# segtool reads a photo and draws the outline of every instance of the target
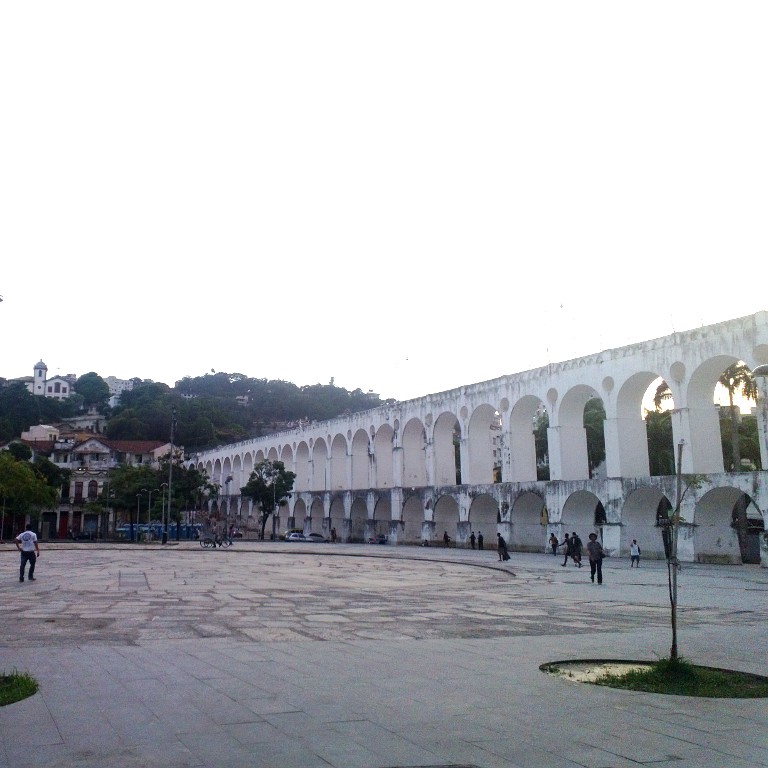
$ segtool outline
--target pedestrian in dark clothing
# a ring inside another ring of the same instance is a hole
[[[474,531],[471,532],[470,541],[471,547],[474,551],[476,542],[476,537]]]
[[[564,562],[560,565],[563,567],[567,566],[568,559],[573,556],[573,546],[572,542],[568,533],[565,533],[565,540],[559,545],[566,547],[565,551]]]
[[[597,582],[599,586],[603,583],[602,574],[602,562],[604,555],[603,547],[597,539],[597,533],[590,533],[587,548],[589,558],[591,573],[591,581],[595,582],[595,575],[597,575]]]
[[[552,555],[555,556],[557,555],[557,549],[559,546],[559,542],[557,538],[552,532],[549,538],[549,543],[552,551]]]
[[[478,543],[478,549],[483,551],[484,547],[484,539],[482,533],[478,533],[477,541]]]
[[[444,533],[444,537],[443,535],[444,544],[447,548],[449,545],[451,540],[449,536],[445,530]]]
[[[572,545],[573,551],[572,557],[575,565],[581,568],[581,561],[582,555],[583,545],[582,541],[575,531],[573,532],[571,538]]]
[[[505,561],[510,559],[505,539],[501,535],[500,533],[497,533],[497,546],[499,558],[500,561]]]
[[[40,553],[39,546],[36,534],[31,529],[31,524],[27,524],[24,531],[16,537],[15,541],[16,547],[20,553],[20,570],[19,581],[24,583],[25,577],[25,570],[27,562],[29,562],[29,571],[28,576],[29,580],[35,580],[34,573],[36,560]]]

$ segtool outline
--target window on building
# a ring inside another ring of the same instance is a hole
[[[82,501],[83,497],[83,481],[75,481],[75,501]]]
[[[67,394],[68,390],[68,388],[65,384],[62,388],[62,392],[63,394]]]
[[[91,480],[88,484],[88,500],[95,500],[98,495],[98,484],[96,480]]]
[[[54,385],[54,392],[56,393],[60,393],[61,391],[61,384],[58,382],[57,381]]]
[[[48,393],[52,393],[52,386],[50,385],[47,386],[47,391]]]

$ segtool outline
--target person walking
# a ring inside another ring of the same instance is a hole
[[[573,552],[572,556],[574,563],[578,567],[582,567],[581,558],[582,560],[583,543],[577,533],[573,531],[571,538]]]
[[[549,540],[549,544],[551,548],[553,557],[557,555],[557,550],[559,546],[559,542],[554,532],[550,534]]]
[[[15,544],[20,553],[20,570],[19,581],[24,583],[26,565],[29,561],[29,569],[28,576],[29,580],[35,580],[34,572],[37,557],[39,557],[40,553],[38,541],[36,534],[32,530],[31,524],[27,524],[24,531],[16,537]]]
[[[590,564],[591,574],[591,580],[594,584],[596,574],[598,586],[603,583],[602,570],[602,562],[604,555],[604,551],[602,545],[597,539],[597,533],[590,533],[587,545],[587,550]]]
[[[478,547],[479,551],[484,549],[484,539],[482,533],[480,532],[477,537]]]
[[[471,532],[470,541],[471,549],[475,550],[476,538],[474,531]]]
[[[451,539],[449,535],[448,536],[447,531],[444,531],[444,537],[443,535],[444,545],[445,547],[449,547]]]
[[[639,567],[639,562],[641,551],[636,539],[633,539],[630,548],[630,554],[631,560],[630,567]]]
[[[499,561],[506,561],[510,559],[505,539],[501,535],[500,533],[497,533],[497,548],[499,557]]]
[[[564,540],[559,546],[565,546],[565,552],[564,561],[561,565],[562,568],[567,566],[568,559],[572,557],[573,553],[573,546],[572,542],[568,533],[566,531]]]

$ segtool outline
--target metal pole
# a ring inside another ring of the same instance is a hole
[[[684,442],[682,439],[678,445],[676,502],[675,513],[673,519],[671,555],[672,565],[672,602],[671,611],[672,633],[672,643],[670,656],[673,660],[678,658],[677,629],[677,580],[678,560],[677,555],[679,522],[681,513],[682,493],[682,454]]]
[[[172,407],[172,412],[170,438],[169,469],[168,492],[168,497],[167,514],[163,530],[162,543],[167,545],[168,537],[168,519],[170,518],[172,494],[172,475],[173,463],[174,441],[174,429],[176,421],[176,408]],[[179,539],[180,527],[177,522],[177,542]]]

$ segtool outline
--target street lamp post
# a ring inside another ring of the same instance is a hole
[[[147,523],[149,527],[151,524],[151,502],[152,494],[158,492],[159,489],[150,489],[148,492],[149,497],[148,501],[147,516]]]
[[[132,541],[138,542],[139,538],[138,533],[139,533],[138,528],[140,520],[140,499],[142,493],[147,492],[146,489],[142,489],[136,494],[137,500],[137,510],[135,528],[135,539],[133,535],[134,531],[132,529]]]
[[[160,487],[162,503],[161,520],[163,530],[165,530],[166,520],[166,515],[165,494],[168,484],[163,482]]]
[[[225,536],[229,536],[229,524],[228,520],[229,516],[230,496],[229,495],[229,485],[233,479],[231,475],[228,475],[225,480],[225,494],[226,498],[225,501],[226,505],[225,516],[225,530],[224,532]]]
[[[168,538],[168,522],[171,512],[172,488],[172,479],[174,444],[174,430],[176,423],[176,408],[173,406],[172,411],[170,437],[169,468],[168,491],[168,496],[167,513],[164,524],[162,539],[162,544],[167,544]],[[180,524],[177,522],[177,541],[179,540],[180,530]]]

